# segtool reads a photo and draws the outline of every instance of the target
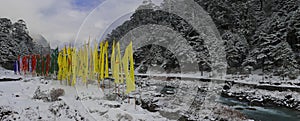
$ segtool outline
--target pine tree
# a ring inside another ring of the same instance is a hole
[[[249,47],[248,43],[247,42],[246,38],[241,35],[236,34],[229,31],[228,31],[224,33],[222,38],[226,41],[226,56],[227,62],[229,66],[228,69],[229,69],[229,73],[231,73],[239,71],[239,72],[242,71],[242,64],[246,58],[248,53]]]
[[[296,59],[298,63],[299,66],[300,64],[300,6],[296,11],[292,12],[290,19],[288,22],[288,29],[287,38],[286,38],[288,43],[291,45],[292,49],[295,53]]]
[[[250,52],[250,57],[251,59],[248,58],[244,64],[245,66],[248,65],[252,66],[257,69],[261,67],[264,73],[273,73],[277,75],[284,76],[294,76],[298,74],[298,66],[297,64],[292,50],[288,43],[281,38],[277,37],[277,35],[273,34],[269,34],[263,33],[255,40],[259,43],[255,49]],[[251,61],[251,60],[255,60],[256,61]]]

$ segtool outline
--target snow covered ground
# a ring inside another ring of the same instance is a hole
[[[70,121],[79,120],[92,121],[96,120],[103,121],[117,121],[115,120],[126,121],[128,120],[133,121],[157,121],[176,120],[181,119],[183,115],[195,120],[219,120],[223,119],[232,120],[246,120],[246,118],[241,114],[225,106],[214,102],[218,97],[213,90],[219,90],[223,87],[219,85],[212,85],[211,82],[205,82],[181,80],[164,81],[153,78],[138,78],[137,81],[139,84],[136,91],[125,97],[120,97],[115,94],[116,92],[114,85],[112,85],[103,89],[98,87],[98,84],[94,82],[88,84],[88,86],[78,83],[75,87],[67,86],[56,80],[53,80],[41,77],[23,76],[16,75],[11,71],[1,69],[1,78],[23,78],[19,81],[12,81],[0,82],[0,120],[39,121]],[[52,100],[51,92],[55,89],[64,89],[64,95],[59,97],[59,100]],[[174,93],[172,90],[168,90],[163,93],[162,90],[167,86],[174,88]],[[121,85],[119,89],[121,93],[123,89]],[[153,110],[150,106],[154,106]]]
[[[14,72],[15,71],[7,70],[5,69],[0,66],[0,79],[2,79],[8,77],[13,79],[17,79],[23,77],[19,75],[15,75]]]
[[[91,85],[87,88],[83,86],[81,87],[73,87],[61,85],[58,81],[46,80],[42,79],[38,77],[28,77],[22,81],[0,82],[0,108],[4,113],[3,109],[8,110],[17,113],[12,113],[7,116],[6,120],[13,120],[15,119],[24,121],[41,120],[50,121],[54,120],[63,121],[71,120],[69,121],[78,120],[116,120],[167,120],[163,117],[157,113],[153,113],[143,109],[139,106],[135,106],[134,101],[131,101],[131,103],[123,103],[116,101],[110,101],[105,99],[103,91],[99,89],[97,85],[93,86]],[[64,89],[65,93],[64,96],[62,96],[60,101],[53,101],[55,102],[33,99],[35,92],[38,87],[45,93],[49,92],[53,88],[59,88]]]

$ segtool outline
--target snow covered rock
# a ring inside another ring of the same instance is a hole
[[[43,101],[47,102],[51,100],[50,96],[49,95],[49,91],[43,91],[40,89],[40,85],[35,91],[34,94],[33,99],[43,100]]]
[[[51,105],[49,107],[49,111],[55,115],[57,121],[58,120],[70,120],[83,121],[87,121],[87,119],[80,114],[79,115],[79,111],[75,109],[71,109],[70,106],[68,106],[65,102],[61,101],[57,101],[55,102]]]
[[[17,112],[13,111],[11,107],[7,106],[0,106],[0,120],[3,121],[16,120],[21,118],[18,116],[20,114]]]

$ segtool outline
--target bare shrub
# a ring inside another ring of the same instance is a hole
[[[245,115],[240,112],[237,111],[233,109],[227,108],[229,107],[222,106],[220,107],[215,110],[215,114],[218,114],[220,118],[232,121],[239,121],[246,120],[247,118]]]
[[[64,91],[64,90],[60,88],[58,89],[52,89],[50,92],[51,101],[58,101],[60,96],[63,96],[65,92]]]

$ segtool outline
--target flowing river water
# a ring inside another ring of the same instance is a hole
[[[230,98],[220,97],[218,101],[219,102],[225,105],[231,106],[233,108],[239,111],[247,116],[248,118],[253,119],[256,121],[300,121],[300,111],[293,110],[282,107],[265,107],[253,106],[249,106],[247,103],[238,101],[238,100]]]

